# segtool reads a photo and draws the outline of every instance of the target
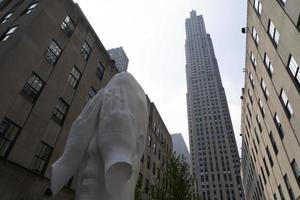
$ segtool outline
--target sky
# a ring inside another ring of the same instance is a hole
[[[185,19],[190,17],[190,10],[196,10],[198,15],[203,14],[207,32],[210,33],[213,43],[221,74],[223,85],[225,89],[239,151],[241,146],[240,128],[241,104],[241,89],[244,84],[244,75],[243,70],[245,62],[245,35],[241,33],[241,28],[246,26],[246,0],[153,0],[75,0],[79,5],[85,14],[106,49],[122,46],[124,49],[129,59],[128,71],[133,74],[148,95],[150,99],[156,106],[162,118],[170,133],[182,133],[188,147],[188,130],[186,96],[187,89],[186,85],[185,66]]]

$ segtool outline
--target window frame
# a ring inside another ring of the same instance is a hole
[[[88,59],[91,53],[92,49],[88,42],[87,43],[86,39],[81,47],[80,53],[83,57],[85,60],[89,60]],[[84,47],[87,46],[88,48],[88,49]]]
[[[287,66],[289,75],[290,75],[295,85],[299,92],[300,92],[300,66],[295,59],[292,54],[290,54],[288,64]]]
[[[280,38],[280,34],[278,30],[271,19],[269,19],[268,26],[268,35],[270,38],[272,42],[275,47],[276,49],[279,43]],[[271,29],[272,27],[272,31]]]
[[[43,141],[40,141],[40,142],[37,147],[32,161],[32,167],[31,167],[33,172],[39,174],[44,174],[46,170],[50,160],[54,148],[50,145]]]
[[[1,36],[1,42],[4,42],[8,40],[11,36],[12,35],[13,35],[18,28],[18,25],[15,25],[7,29],[5,33]]]
[[[64,99],[60,97],[56,105],[55,106],[53,113],[52,111],[52,116],[51,118],[58,123],[58,124],[63,125],[65,119],[68,112],[70,106],[63,100]],[[64,106],[63,111],[60,110],[60,106]],[[62,103],[62,105],[59,105],[59,103]],[[61,118],[59,117],[62,116]],[[59,115],[61,116],[58,116]]]
[[[89,91],[88,94],[87,98],[87,102],[91,100],[95,95],[96,97],[97,91],[93,86],[91,86]],[[95,92],[94,93],[94,95],[91,95],[91,91]]]
[[[269,92],[267,88],[267,86],[263,78],[261,80],[261,84],[260,84],[264,95],[266,99],[267,101],[270,95]]]
[[[265,51],[264,58],[264,64],[270,77],[272,77],[272,76],[274,72],[274,68],[269,57]]]
[[[1,18],[0,23],[1,24],[3,24],[8,21],[10,17],[14,14],[14,11],[12,11],[6,14],[6,15]]]
[[[33,3],[32,3],[28,6],[27,7],[24,11],[22,15],[26,15],[31,13],[39,4],[39,2],[37,1]]]
[[[6,159],[11,151],[21,131],[21,126],[18,125],[7,117],[4,117],[0,124],[0,141],[3,140],[0,145],[0,157]],[[5,125],[2,124],[6,121],[7,124],[6,125],[6,127],[1,127]],[[17,129],[15,132],[14,129]],[[13,134],[11,133],[14,132]],[[3,130],[1,129],[3,128]]]
[[[78,68],[77,69],[76,65],[74,65],[69,74],[67,81],[72,88],[77,89],[78,86],[81,78],[82,74]],[[77,73],[78,76],[79,74],[79,77],[76,77],[76,74],[74,74],[73,75],[73,71],[74,69],[75,73]],[[75,83],[75,85],[72,84]]]
[[[289,120],[293,115],[294,113],[294,111],[289,100],[288,95],[287,97],[286,93],[282,87],[279,97],[280,101],[286,114]]]
[[[52,65],[56,65],[56,64],[58,61],[61,55],[63,50],[62,49],[54,39],[52,39],[46,50],[44,54],[44,56],[48,62]],[[58,48],[59,52],[58,55],[51,47],[53,43],[54,44],[57,51]],[[55,60],[53,61],[50,59],[55,58]]]
[[[99,61],[97,65],[97,68],[96,73],[100,80],[101,82],[102,80],[105,72],[105,68],[103,64],[101,64],[103,63]]]
[[[32,72],[30,76],[27,80],[22,89],[21,94],[23,95],[33,103],[35,103],[38,98],[40,95],[44,87],[45,83],[45,81],[43,81],[41,77],[34,72]],[[38,91],[36,87],[33,87],[33,82],[35,81],[38,80],[39,82],[34,84],[39,85],[40,85]],[[31,83],[28,82],[30,81]]]
[[[65,19],[63,21],[61,25],[61,28],[66,35],[70,37],[74,31],[76,27],[76,26],[74,22],[70,16],[68,14]]]
[[[253,25],[252,28],[252,37],[254,41],[256,46],[260,45],[259,44],[259,39],[260,41],[258,34],[258,32],[257,32],[255,27]]]
[[[299,166],[294,158],[293,161],[291,163],[291,167],[294,175],[299,187],[300,187],[300,170]]]
[[[283,129],[281,121],[278,115],[278,113],[275,113],[274,116],[274,121],[280,137],[282,141],[283,137],[284,139],[285,133]]]

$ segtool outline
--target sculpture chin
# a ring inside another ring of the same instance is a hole
[[[114,194],[119,193],[123,193],[124,185],[126,185],[132,175],[132,166],[130,163],[126,162],[117,162],[108,168],[108,169],[105,176],[106,184],[106,188],[108,192],[109,193],[114,196]]]

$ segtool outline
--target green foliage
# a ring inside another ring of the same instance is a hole
[[[190,173],[190,169],[188,164],[183,156],[179,156],[173,153],[163,170],[162,177],[157,183],[151,186],[151,196],[153,200],[200,200],[200,198],[193,198],[193,179]]]

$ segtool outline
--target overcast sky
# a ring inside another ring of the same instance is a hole
[[[182,133],[188,146],[188,129],[187,118],[186,97],[185,54],[184,46],[185,42],[185,19],[189,17],[191,9],[196,10],[198,15],[203,14],[207,32],[211,34],[212,39],[222,78],[226,93],[239,150],[241,145],[240,128],[240,103],[241,89],[243,85],[244,74],[242,70],[244,68],[245,46],[245,35],[241,34],[241,27],[244,27],[246,23],[246,0],[154,0],[75,0],[80,6],[92,25],[106,49],[122,46],[124,49],[129,59],[129,66],[128,71],[135,76],[158,109],[170,133]]]

